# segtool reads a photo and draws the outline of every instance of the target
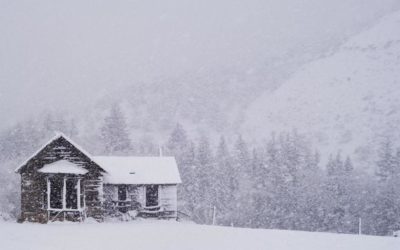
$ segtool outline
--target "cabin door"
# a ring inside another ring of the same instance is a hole
[[[126,201],[127,197],[127,186],[125,185],[119,185],[118,188],[118,200],[121,201]]]
[[[120,212],[125,213],[128,211],[129,206],[126,200],[127,200],[127,186],[125,185],[118,185],[118,199],[117,206]]]
[[[48,209],[52,208],[53,209],[63,209],[64,205],[63,204],[63,188],[64,182],[63,178],[57,177],[53,177],[48,179],[48,190],[47,190],[49,202],[48,203]]]
[[[146,207],[158,206],[159,204],[159,192],[158,194],[159,186],[157,185],[149,185],[147,186],[146,187]]]

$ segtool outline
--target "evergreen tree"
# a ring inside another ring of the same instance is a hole
[[[247,144],[243,138],[239,135],[235,143],[233,153],[233,165],[237,174],[237,181],[238,189],[235,195],[235,206],[234,210],[237,218],[235,224],[239,226],[248,226],[250,210],[251,210],[252,202],[251,191],[252,187],[251,172],[251,158],[249,149]]]
[[[131,143],[128,132],[125,118],[118,104],[114,104],[111,108],[110,113],[105,118],[100,132],[101,138],[104,144],[104,150],[106,154],[124,154],[128,153],[131,149]]]
[[[286,209],[283,204],[283,201],[286,200],[285,187],[284,185],[285,181],[285,176],[282,172],[283,169],[282,164],[281,149],[276,135],[273,133],[270,139],[266,145],[266,154],[265,158],[266,170],[267,178],[263,179],[263,188],[266,192],[261,194],[261,198],[264,204],[262,207],[263,212],[259,216],[259,221],[262,222],[263,227],[270,228],[284,229],[282,222],[284,217],[286,213],[284,210]]]
[[[268,206],[270,199],[269,195],[271,191],[269,188],[271,188],[269,181],[268,171],[265,160],[265,154],[262,149],[258,148],[253,149],[251,162],[252,170],[252,180],[253,184],[252,193],[252,206],[251,213],[252,215],[251,224],[253,227],[262,228],[268,226],[268,217],[269,215]]]
[[[198,198],[198,206],[195,211],[198,217],[202,223],[210,223],[212,215],[211,213],[213,204],[213,199],[212,195],[214,194],[212,179],[215,172],[215,167],[214,160],[212,152],[208,138],[205,136],[201,136],[197,148],[195,164],[195,176],[198,183],[198,187],[195,191],[193,195],[196,195]]]
[[[352,162],[349,156],[347,156],[344,164],[344,169],[345,173],[351,173],[354,169]]]
[[[400,229],[400,200],[399,202],[400,193],[399,189],[400,183],[400,170],[399,151],[395,155],[391,140],[387,137],[382,143],[378,153],[377,170],[376,174],[379,181],[378,185],[379,191],[378,189],[374,210],[374,216],[376,227],[376,233],[382,235],[389,235],[395,230]]]
[[[195,146],[193,142],[188,138],[185,130],[182,125],[178,123],[170,135],[166,145],[167,154],[176,158],[176,159],[181,176],[182,182],[178,189],[178,193],[180,210],[189,215],[194,217],[192,218],[198,221],[195,209],[198,207],[198,200],[197,193],[200,189],[198,179],[196,178],[195,161]]]
[[[158,145],[154,143],[152,137],[147,135],[142,135],[144,136],[141,136],[137,143],[135,147],[136,151],[135,149],[137,155],[146,156],[160,156],[164,154],[164,151],[161,145]]]
[[[188,140],[186,131],[184,129],[180,123],[177,123],[176,127],[174,129],[169,137],[167,144],[167,147],[168,153],[173,155],[177,158],[181,160],[183,160],[183,156],[188,145],[189,140]]]
[[[185,213],[189,215],[193,215],[195,218],[195,209],[197,206],[198,200],[197,193],[200,189],[199,184],[199,180],[197,179],[195,162],[196,152],[195,146],[193,142],[189,140],[185,153],[180,161],[181,163],[180,167],[181,171],[180,170],[182,180],[182,184],[179,186],[178,193],[180,200],[180,205]]]
[[[347,157],[345,162],[343,162],[341,154],[339,152],[334,160],[331,156],[327,166],[327,184],[326,182],[327,199],[325,203],[327,211],[325,225],[327,230],[336,232],[349,233],[357,233],[357,224],[358,218],[354,216],[356,214],[355,207],[353,200],[354,192],[353,181],[355,180],[353,174],[353,166],[349,157]]]
[[[217,148],[216,157],[216,172],[213,180],[215,183],[213,188],[215,193],[215,199],[214,203],[217,208],[217,219],[218,224],[225,225],[230,225],[232,221],[232,210],[234,207],[234,195],[237,191],[237,182],[235,169],[233,167],[232,163],[232,159],[224,137],[221,137]]]
[[[393,152],[394,150],[392,141],[387,137],[382,142],[378,151],[377,171],[376,174],[380,180],[384,182],[391,178],[395,175],[396,165],[396,161],[395,156]]]
[[[310,148],[305,144],[299,149],[301,152],[301,165],[299,169],[298,177],[298,183],[295,187],[296,202],[296,207],[295,211],[296,215],[295,221],[293,227],[297,230],[310,230],[315,231],[320,230],[323,219],[323,210],[321,205],[324,195],[322,187],[322,181],[323,175],[319,166],[319,152],[312,153]]]

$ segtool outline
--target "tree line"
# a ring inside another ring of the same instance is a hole
[[[38,142],[55,130],[60,130],[72,137],[90,141],[92,149],[96,154],[123,155],[158,155],[160,146],[166,155],[175,156],[181,173],[182,183],[178,188],[179,211],[197,223],[229,226],[348,233],[358,233],[361,225],[362,234],[387,235],[400,228],[400,149],[396,149],[390,138],[386,138],[379,143],[378,159],[374,167],[375,171],[370,173],[354,167],[350,156],[337,152],[332,153],[326,164],[321,161],[321,157],[304,136],[295,131],[270,134],[262,143],[250,144],[240,134],[233,138],[226,138],[222,136],[217,140],[212,140],[204,134],[192,138],[179,123],[161,146],[149,139],[133,140],[125,119],[119,107],[115,104],[101,122],[99,128],[94,130],[90,138],[86,135],[82,135],[73,121],[50,116],[40,122],[27,122],[18,124],[11,129],[0,133],[0,159],[2,163],[0,179],[0,217],[14,217],[18,214],[19,200],[19,184],[17,176],[12,171],[21,160],[37,149]]]
[[[366,234],[387,235],[400,228],[400,149],[395,150],[390,139],[384,140],[380,147],[376,170],[373,174],[354,168],[350,156],[344,156],[339,152],[330,156],[326,165],[322,166],[319,153],[311,150],[311,146],[303,136],[294,131],[273,134],[260,146],[249,146],[241,136],[237,137],[232,145],[228,145],[225,138],[221,137],[215,148],[211,146],[207,137],[203,136],[194,141],[189,139],[183,127],[178,125],[170,136],[167,144],[168,152],[176,157],[183,180],[180,191],[181,210],[191,215],[192,219],[199,223],[210,224],[212,219],[212,208],[217,207],[216,220],[219,225],[244,227],[299,230],[358,234],[360,229]]]

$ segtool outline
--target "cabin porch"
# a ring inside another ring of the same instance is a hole
[[[168,218],[175,217],[175,209],[173,209],[174,205],[167,198],[168,195],[166,191],[168,188],[164,185],[143,185],[121,184],[119,185],[109,184],[104,185],[105,201],[105,209],[107,214],[112,217],[121,217],[124,219],[133,219],[138,216],[141,217],[147,217]]]
[[[83,221],[86,217],[86,211],[84,189],[82,177],[78,175],[68,174],[50,174],[45,177],[46,181],[46,199],[47,221],[63,221],[67,220],[72,221]]]

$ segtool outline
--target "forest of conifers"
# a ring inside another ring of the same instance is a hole
[[[212,224],[215,209],[215,224],[227,226],[350,233],[359,233],[360,227],[363,234],[389,235],[394,231],[400,229],[400,149],[396,149],[389,137],[375,143],[379,145],[378,158],[369,171],[352,164],[351,155],[343,155],[338,148],[323,162],[319,153],[300,132],[293,131],[276,133],[272,132],[256,145],[249,143],[240,135],[230,138],[211,139],[205,134],[194,136],[187,133],[182,125],[177,124],[163,144],[156,143],[151,138],[136,140],[131,135],[123,116],[118,108],[114,107],[108,116],[100,122],[97,136],[86,136],[70,121],[49,116],[40,122],[22,122],[0,133],[0,218],[14,220],[18,217],[19,197],[19,176],[13,172],[17,166],[51,137],[55,130],[61,131],[87,147],[90,153],[106,155],[120,155],[157,156],[161,146],[164,155],[175,156],[181,173],[182,183],[179,188],[178,199],[181,216],[202,224]]]

